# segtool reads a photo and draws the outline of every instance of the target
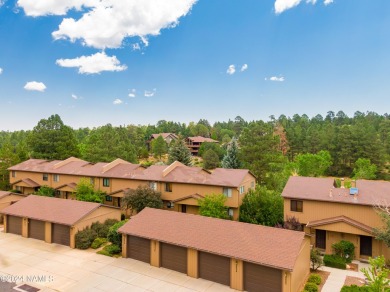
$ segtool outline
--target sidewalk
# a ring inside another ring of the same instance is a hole
[[[349,276],[361,278],[363,282],[364,278],[364,276],[362,272],[360,272],[360,269],[369,267],[369,264],[358,262],[360,261],[353,261],[353,263],[355,263],[359,265],[359,272],[352,271],[348,270],[343,270],[324,266],[319,269],[321,270],[329,272],[330,272],[330,274],[324,285],[322,289],[322,292],[333,292],[340,291],[344,284],[346,277]]]

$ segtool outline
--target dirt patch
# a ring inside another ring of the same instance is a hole
[[[305,281],[302,286],[300,290],[298,291],[302,291],[304,287],[304,286],[307,282],[308,279],[311,274],[318,274],[321,278],[321,283],[318,287],[318,291],[320,292],[325,283],[327,279],[330,274],[331,273],[324,271],[318,270],[316,271],[311,271],[309,275],[305,280]]]
[[[318,269],[318,271],[314,273],[318,274],[321,278],[321,283],[318,287],[318,291],[321,291],[327,279],[330,274],[329,272],[323,271],[319,271]]]
[[[359,270],[358,264],[350,263],[348,264],[347,265],[347,270],[349,270],[353,271],[358,272]]]
[[[356,277],[348,276],[347,276],[345,281],[344,284],[344,285],[348,286],[352,285],[363,286],[364,284],[364,279]]]

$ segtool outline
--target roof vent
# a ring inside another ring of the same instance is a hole
[[[350,195],[358,195],[358,188],[350,188]]]

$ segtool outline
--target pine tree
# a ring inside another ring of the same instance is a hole
[[[234,137],[231,141],[230,145],[228,147],[226,155],[223,158],[222,162],[222,166],[223,168],[236,169],[240,168],[241,164],[239,160],[238,159],[238,150],[237,141]]]
[[[161,160],[161,156],[167,152],[167,144],[162,136],[160,135],[158,138],[152,141],[152,151],[155,157],[159,157],[160,161]]]
[[[191,166],[191,154],[183,139],[178,139],[169,150],[169,156],[168,163],[170,164],[176,161],[178,161],[188,166]]]
[[[203,158],[203,164],[205,169],[214,169],[218,167],[219,167],[219,159],[218,154],[211,149],[208,149],[204,154],[202,158]]]

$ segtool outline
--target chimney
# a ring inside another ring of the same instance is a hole
[[[344,183],[344,178],[340,178],[341,185],[340,188],[345,188]]]

